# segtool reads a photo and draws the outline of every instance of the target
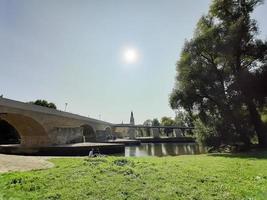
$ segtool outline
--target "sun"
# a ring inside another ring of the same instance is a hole
[[[123,58],[126,63],[131,64],[135,63],[137,62],[139,57],[138,52],[136,49],[132,48],[125,48],[123,52]]]

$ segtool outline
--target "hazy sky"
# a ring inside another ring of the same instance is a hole
[[[145,119],[160,118],[164,116],[174,116],[174,112],[169,107],[168,98],[174,84],[175,70],[175,64],[179,57],[184,41],[191,38],[196,24],[199,18],[208,11],[210,0],[71,0],[0,0],[0,92],[4,97],[22,101],[31,101],[37,99],[46,99],[55,103],[60,110],[64,110],[65,102],[68,103],[67,111],[95,118],[100,118],[113,123],[129,122],[130,110],[134,111],[136,123],[142,123]],[[267,4],[257,8],[255,15],[261,29],[261,37],[267,40]],[[123,59],[123,54],[126,48],[134,49],[138,53],[136,62],[128,63]]]

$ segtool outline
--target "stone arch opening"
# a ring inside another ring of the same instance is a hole
[[[0,144],[19,144],[21,143],[21,139],[19,134],[17,130],[10,124],[5,120],[1,120],[0,118]]]
[[[93,127],[87,124],[85,124],[80,127],[84,128],[82,129],[83,139],[84,137],[83,141],[86,142],[96,142],[96,133]]]
[[[5,121],[13,127],[17,132],[20,138],[20,143],[21,145],[30,146],[41,146],[49,144],[49,138],[47,133],[42,125],[38,122],[32,118],[24,115],[11,113],[0,114],[0,119]]]

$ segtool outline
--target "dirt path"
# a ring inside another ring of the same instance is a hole
[[[49,168],[54,166],[52,162],[47,161],[48,158],[52,158],[50,157],[30,156],[24,156],[10,155],[0,154],[0,173],[8,172],[13,171],[27,171],[37,169],[44,169]]]

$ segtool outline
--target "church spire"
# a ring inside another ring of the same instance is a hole
[[[135,125],[134,117],[133,116],[133,112],[131,111],[130,123],[131,125]]]

